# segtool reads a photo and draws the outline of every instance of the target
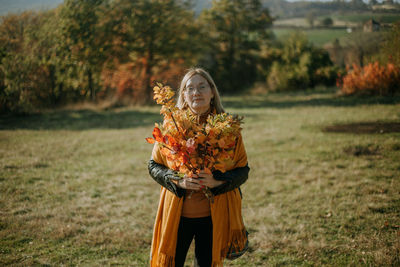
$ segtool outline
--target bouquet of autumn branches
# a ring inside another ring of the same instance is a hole
[[[205,124],[198,124],[196,118],[189,109],[181,110],[175,106],[174,93],[170,87],[158,83],[154,88],[154,98],[158,104],[162,105],[160,113],[164,118],[162,126],[156,123],[153,132],[153,138],[146,138],[146,141],[151,144],[158,142],[161,152],[171,164],[171,168],[181,174],[183,179],[185,173],[190,178],[193,174],[197,174],[202,170],[210,174],[216,170],[224,172],[234,165],[233,159],[235,146],[237,137],[240,135],[242,118],[225,113],[209,115]],[[212,203],[213,201],[213,196],[209,188],[204,188],[203,192]]]

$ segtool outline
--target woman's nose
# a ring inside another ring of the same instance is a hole
[[[193,95],[196,95],[201,94],[201,90],[198,88],[193,88]]]

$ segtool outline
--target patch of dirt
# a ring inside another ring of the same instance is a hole
[[[366,146],[361,145],[357,145],[355,146],[351,146],[344,148],[344,152],[347,154],[355,156],[372,155],[378,155],[380,150],[379,146],[371,145],[364,145]]]
[[[368,134],[387,133],[400,132],[400,122],[362,122],[360,123],[341,124],[324,127],[322,130],[324,132],[344,133],[363,134]]]

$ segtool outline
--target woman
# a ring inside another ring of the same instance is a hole
[[[211,174],[202,171],[191,178],[177,179],[177,173],[169,168],[170,164],[160,151],[158,144],[156,143],[148,166],[150,175],[162,186],[159,206],[154,229],[151,253],[151,266],[183,266],[189,246],[194,237],[195,243],[195,255],[197,263],[200,267],[221,266],[225,257],[231,258],[243,254],[247,247],[247,233],[244,227],[241,212],[241,194],[239,186],[247,180],[249,171],[246,154],[241,136],[236,139],[234,158],[235,164],[232,169],[225,172],[215,171]],[[205,123],[208,115],[218,114],[224,112],[216,85],[209,74],[201,68],[195,68],[188,71],[182,80],[179,90],[177,106],[182,110],[189,109],[197,118],[197,123]],[[201,189],[208,187],[214,196],[214,201],[210,202]]]

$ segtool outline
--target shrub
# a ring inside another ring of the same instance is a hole
[[[344,76],[338,79],[338,86],[344,95],[355,95],[353,94],[362,95],[392,95],[400,90],[400,69],[393,64],[389,63],[385,66],[381,66],[378,62],[374,62],[362,67],[353,64],[353,69]]]
[[[325,18],[321,21],[321,24],[326,27],[328,27],[332,26],[334,22],[333,22],[332,18],[328,17],[327,17]]]
[[[267,82],[268,86],[271,90],[276,91],[293,90],[306,88],[308,84],[309,80],[309,76],[306,69],[300,65],[287,65],[276,62],[274,62],[271,68],[271,71],[268,77]]]
[[[339,73],[340,76],[343,71],[340,67],[336,66],[324,66],[326,67],[321,67],[315,71],[314,75],[314,79],[315,85],[320,85],[318,84],[325,85],[334,85],[337,79]]]
[[[321,49],[313,47],[307,40],[305,35],[297,32],[291,35],[288,39],[283,42],[280,53],[276,53],[278,57],[272,64],[267,80],[267,84],[270,90],[274,91],[293,90],[301,90],[321,84],[329,86],[335,84],[336,79],[337,67],[334,67],[327,52]]]

